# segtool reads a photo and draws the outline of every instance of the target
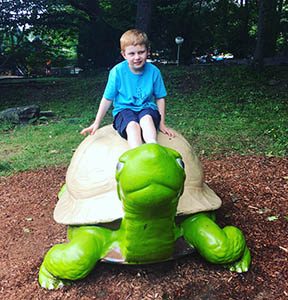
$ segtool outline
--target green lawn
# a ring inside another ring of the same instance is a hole
[[[244,66],[233,67],[223,66],[197,66],[185,67],[161,66],[168,93],[167,102],[167,124],[182,133],[190,142],[198,154],[206,156],[239,154],[248,155],[288,156],[288,66],[268,67],[263,73],[258,74]],[[87,78],[82,77],[74,78],[49,78],[12,81],[0,81],[0,110],[12,107],[33,104],[39,104],[42,110],[52,110],[57,116],[48,120],[42,120],[35,124],[14,127],[8,124],[0,124],[0,175],[4,176],[21,171],[55,165],[68,165],[73,153],[83,138],[79,133],[82,128],[90,124],[94,117],[106,83],[108,71],[100,71],[96,76]],[[102,125],[112,122],[111,114],[109,112]]]

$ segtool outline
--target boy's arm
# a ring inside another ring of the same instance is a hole
[[[161,132],[168,135],[170,137],[174,137],[175,135],[175,134],[170,128],[166,127],[165,122],[165,98],[160,98],[156,100],[156,101],[160,115],[161,115],[161,119],[159,128]]]
[[[85,128],[80,132],[82,135],[86,135],[88,133],[92,135],[95,134],[96,131],[100,126],[102,120],[106,114],[111,105],[112,101],[109,100],[103,97],[101,100],[95,120],[89,127]]]

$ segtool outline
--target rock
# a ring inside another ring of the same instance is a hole
[[[280,82],[274,79],[271,79],[268,83],[269,86],[275,86],[279,84]]]
[[[55,113],[51,111],[40,111],[40,117],[54,117],[55,115]]]
[[[0,122],[7,122],[15,124],[25,124],[29,122],[30,120],[34,119],[38,119],[40,115],[40,107],[36,105],[29,105],[31,106],[26,106],[13,108],[9,108],[0,112]]]

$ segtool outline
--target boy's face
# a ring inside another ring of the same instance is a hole
[[[135,73],[139,73],[142,71],[148,55],[148,51],[145,45],[137,45],[135,46],[131,45],[126,47],[124,51],[121,52],[123,57],[127,60],[130,70]]]

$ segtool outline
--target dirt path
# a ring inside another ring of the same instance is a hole
[[[142,267],[125,267],[117,265],[99,264],[87,278],[61,290],[47,291],[40,288],[37,282],[37,273],[44,254],[53,244],[65,241],[67,228],[54,222],[52,216],[58,190],[64,182],[65,168],[42,169],[38,171],[21,173],[9,178],[2,178],[0,182],[0,241],[1,245],[0,264],[0,298],[6,300],[25,299],[78,299],[111,299],[115,300],[162,299],[224,299],[288,299],[288,158],[273,158],[236,156],[202,161],[206,175],[206,181],[223,200],[223,205],[217,215],[220,226],[232,224],[241,228],[245,234],[254,259],[250,272],[243,274],[236,274],[204,262],[197,254],[172,262]]]

